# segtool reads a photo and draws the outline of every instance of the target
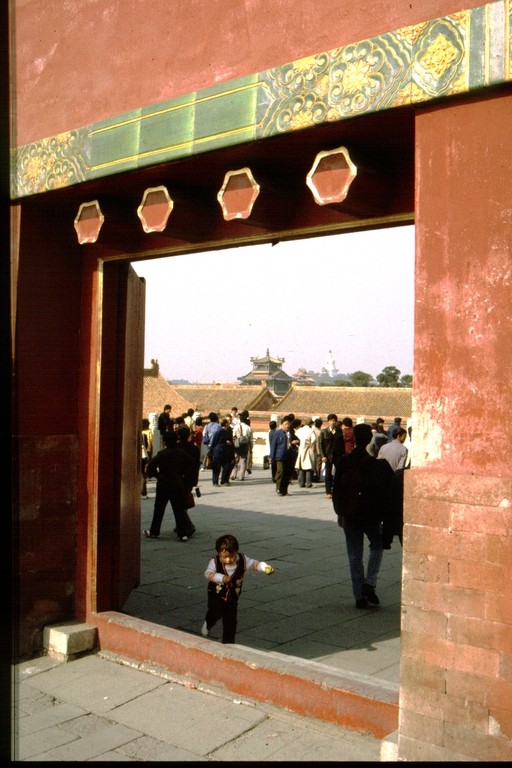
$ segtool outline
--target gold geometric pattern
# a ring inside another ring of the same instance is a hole
[[[22,147],[18,152],[16,170],[18,185],[24,190],[24,194],[28,195],[45,190],[51,190],[66,187],[85,180],[87,176],[86,149],[87,132],[76,130],[68,132]]]
[[[400,29],[338,48],[155,105],[142,105],[131,113],[112,117],[103,123],[77,129],[15,149],[12,153],[11,193],[13,199],[79,183],[89,179],[173,160],[207,151],[376,111],[448,97],[512,81],[512,0],[496,0],[488,4]]]

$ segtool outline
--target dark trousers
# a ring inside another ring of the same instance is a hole
[[[308,487],[308,488],[312,486],[313,475],[313,471],[309,470],[299,469],[298,472],[298,482],[300,487]]]
[[[141,476],[142,474],[141,483],[141,496],[147,496],[147,469],[149,462],[149,458],[142,458],[141,461]]]
[[[180,488],[159,479],[157,483],[153,517],[150,529],[151,536],[159,536],[162,522],[166,507],[168,502],[170,503],[174,514],[176,526],[176,533],[179,538],[190,535],[194,530],[194,526],[189,516],[186,508],[184,491]]]
[[[218,597],[217,593],[208,592],[208,600],[206,618],[206,625],[209,631],[221,618],[223,627],[222,644],[231,644],[235,643],[235,639],[237,623],[238,599],[234,600],[226,601]]]
[[[334,466],[333,462],[328,459],[324,462],[325,470],[325,491],[327,495],[332,494],[332,490],[334,478],[333,470]]]
[[[363,596],[363,584],[366,583],[375,588],[383,554],[381,524],[368,524],[360,527],[356,524],[345,521],[344,528],[353,592],[355,599],[359,601]],[[365,535],[368,540],[369,549],[366,572],[363,563]]]
[[[228,482],[234,465],[234,460],[230,458],[213,457],[212,474],[212,483],[215,485],[219,484],[219,479],[221,484]]]
[[[288,469],[288,465],[286,460],[276,460],[276,475],[275,479],[276,489],[279,493],[284,494],[288,494],[288,488],[290,480],[290,477]]]

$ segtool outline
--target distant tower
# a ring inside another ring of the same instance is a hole
[[[328,359],[326,363],[325,369],[331,378],[338,374],[338,370],[332,355],[332,350],[329,350],[329,355]]]

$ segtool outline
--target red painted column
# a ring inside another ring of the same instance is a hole
[[[512,485],[509,415],[512,410],[510,375],[512,368],[512,241],[512,144],[510,140],[511,92],[492,99],[441,106],[420,111],[416,121],[416,212],[415,350],[413,430],[415,468],[409,473],[406,482],[399,758],[407,760],[510,760],[512,756],[512,616],[511,585]]]

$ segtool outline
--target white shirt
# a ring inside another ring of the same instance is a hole
[[[224,574],[217,572],[216,563],[216,558],[212,558],[209,562],[204,575],[208,580],[218,584],[223,584]],[[244,555],[246,571],[251,570],[264,572],[269,565],[263,561],[259,561],[245,555]],[[224,568],[227,574],[231,577],[235,571],[238,563],[238,554],[237,561],[233,564],[225,564]]]

